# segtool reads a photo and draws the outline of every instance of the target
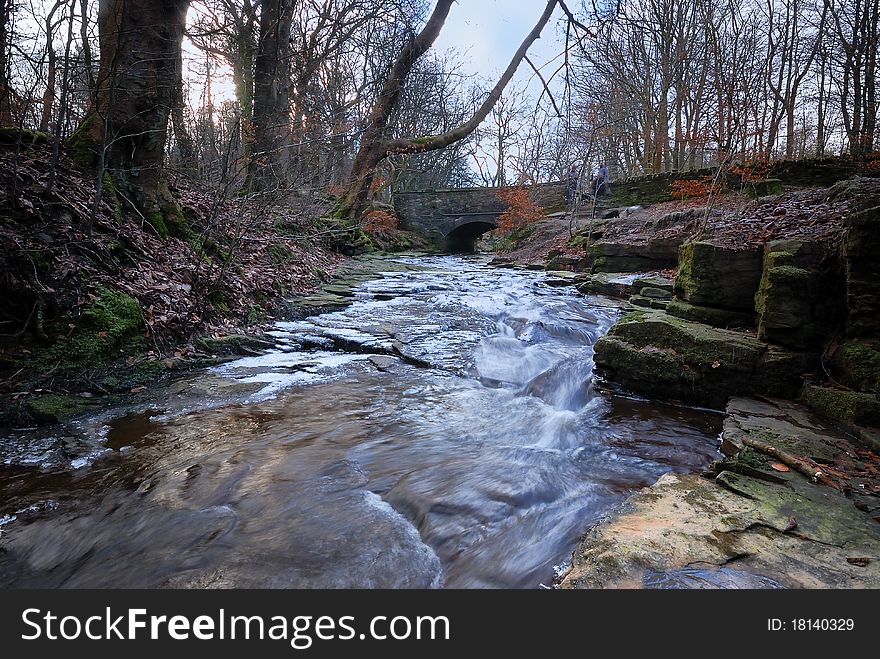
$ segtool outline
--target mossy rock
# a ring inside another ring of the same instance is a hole
[[[833,363],[841,381],[848,386],[861,391],[880,393],[880,342],[868,339],[853,339],[845,342],[839,347],[834,356]]]
[[[811,384],[805,384],[801,396],[804,403],[823,417],[837,422],[848,428],[865,425],[870,426],[880,426],[880,400],[875,394],[823,387]]]
[[[811,368],[810,355],[770,347],[749,334],[720,329],[683,320],[655,311],[640,310],[621,319],[595,346],[595,362],[601,374],[635,392],[662,398],[669,398],[719,408],[733,395],[752,393],[786,397],[796,395],[800,388],[802,374]]]
[[[651,304],[653,300],[650,298],[639,295],[634,295],[629,298],[629,303],[636,306],[647,308],[651,308]]]
[[[5,146],[12,147],[17,146],[32,147],[38,144],[44,144],[48,142],[50,138],[48,133],[23,128],[11,127],[0,127],[0,146]]]
[[[754,310],[754,298],[762,275],[763,253],[760,248],[734,249],[717,246],[707,242],[696,241],[684,244],[680,247],[678,261],[679,267],[674,288],[676,296],[692,304],[750,312]]]
[[[85,119],[66,141],[67,150],[71,158],[79,167],[89,170],[95,170],[98,164],[98,157],[100,146],[91,133],[94,116],[90,116]]]
[[[754,316],[750,313],[699,305],[694,305],[674,297],[668,304],[666,309],[669,314],[682,319],[701,323],[720,328],[731,328],[750,327],[754,326]]]
[[[82,314],[81,325],[72,335],[59,340],[48,352],[53,360],[59,360],[68,366],[80,366],[98,360],[104,359],[126,339],[138,333],[143,328],[144,322],[143,313],[137,300],[119,291],[106,288],[100,288],[95,299]]]
[[[645,286],[640,290],[639,295],[650,298],[661,300],[670,300],[672,297],[672,293],[664,289],[652,287],[653,286]]]
[[[817,349],[826,341],[838,324],[840,288],[837,275],[838,269],[836,263],[827,258],[821,244],[813,241],[773,241],[766,246],[762,278],[755,299],[755,308],[758,315],[758,334],[760,339],[799,349]]]
[[[72,396],[51,394],[29,399],[25,405],[28,413],[39,424],[55,423],[64,421],[85,412],[90,406],[84,399]]]
[[[849,215],[846,220],[846,233],[844,243],[844,256],[846,275],[847,309],[847,332],[850,337],[880,337],[880,289],[877,284],[880,278],[880,207],[874,207]]]

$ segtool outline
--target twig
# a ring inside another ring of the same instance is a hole
[[[811,461],[798,457],[765,442],[746,436],[742,439],[743,444],[760,452],[775,458],[787,466],[806,476],[812,481],[817,481],[834,488],[838,489],[835,483],[828,478],[817,465]]]

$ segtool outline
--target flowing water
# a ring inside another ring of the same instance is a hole
[[[699,471],[717,456],[718,415],[598,392],[592,376],[592,346],[619,314],[567,289],[546,286],[544,273],[492,269],[480,257],[411,258],[411,267],[363,284],[347,309],[276,326],[277,349],[201,372],[168,388],[151,407],[84,418],[62,436],[21,431],[0,444],[0,587],[534,587],[550,583],[588,527],[635,489],[652,484],[664,471]]]

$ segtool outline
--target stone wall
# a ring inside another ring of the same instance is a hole
[[[482,187],[397,193],[393,199],[393,205],[403,227],[417,231],[430,238],[441,239],[445,231],[458,216],[469,214],[499,214],[506,209],[497,196],[499,188]],[[530,196],[535,203],[546,210],[562,209],[565,204],[565,183],[547,183],[529,186]]]

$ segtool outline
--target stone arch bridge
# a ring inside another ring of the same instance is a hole
[[[473,251],[475,241],[483,234],[496,228],[498,218],[506,208],[497,195],[499,187],[479,187],[398,193],[394,195],[393,205],[402,227],[419,233],[441,249],[454,252],[464,252]],[[547,210],[562,210],[565,206],[565,183],[546,183],[526,187],[535,203]]]

